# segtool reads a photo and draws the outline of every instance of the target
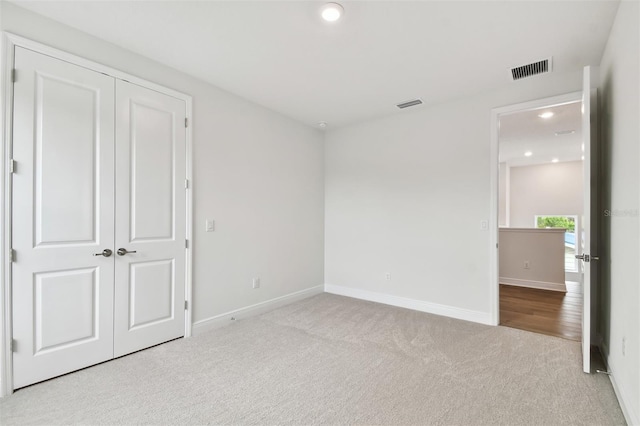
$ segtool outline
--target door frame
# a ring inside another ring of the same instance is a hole
[[[170,96],[185,101],[187,122],[186,133],[186,178],[188,182],[186,190],[186,237],[188,242],[185,248],[186,267],[185,272],[185,299],[187,303],[185,311],[185,338],[192,335],[192,290],[193,214],[193,172],[192,167],[193,139],[192,96],[174,90],[110,67],[8,32],[3,32],[0,56],[0,94],[5,101],[0,103],[0,138],[2,138],[2,149],[0,153],[0,234],[2,235],[0,245],[0,294],[4,303],[0,303],[0,398],[13,393],[12,332],[12,324],[11,237],[12,224],[11,219],[12,200],[11,193],[11,172],[9,168],[9,162],[12,156],[12,118],[14,53],[17,46],[24,48],[135,84]]]
[[[490,204],[489,239],[490,255],[489,259],[490,275],[490,323],[496,326],[500,324],[499,287],[499,253],[498,249],[499,231],[499,121],[500,115],[575,102],[580,102],[582,98],[582,91],[578,91],[559,95],[491,109],[491,135],[490,158]]]

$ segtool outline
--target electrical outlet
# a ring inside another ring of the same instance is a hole
[[[392,280],[391,279],[391,275],[390,273],[386,273],[385,278],[388,281]]]
[[[253,288],[253,289],[257,289],[260,288],[260,278],[258,277],[256,278],[254,278],[252,282]]]
[[[524,269],[530,269],[530,261],[526,260],[524,262]]]
[[[626,337],[623,337],[622,340],[622,355],[625,356],[626,356]]]
[[[480,230],[488,230],[489,228],[489,224],[488,220],[481,220],[480,223]]]

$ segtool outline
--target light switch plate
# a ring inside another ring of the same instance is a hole
[[[213,219],[206,219],[205,223],[206,231],[207,232],[213,232],[215,228],[215,224]]]

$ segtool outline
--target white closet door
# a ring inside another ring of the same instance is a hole
[[[125,254],[115,256],[115,278],[114,353],[116,357],[176,338],[184,335],[186,206],[185,179],[185,119],[186,109],[184,101],[123,81],[116,82],[116,141],[116,249]]]
[[[114,247],[114,228],[114,79],[65,62],[18,47],[15,54],[17,77],[15,85],[13,152],[16,168],[13,175],[12,242],[16,257],[12,267],[13,336],[15,343],[13,358],[14,389],[113,358],[113,299],[114,257],[93,256]]]

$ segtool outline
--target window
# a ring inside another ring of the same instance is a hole
[[[565,228],[565,270],[569,272],[578,272],[578,264],[575,257],[577,244],[577,216],[573,215],[535,215],[535,228]]]

